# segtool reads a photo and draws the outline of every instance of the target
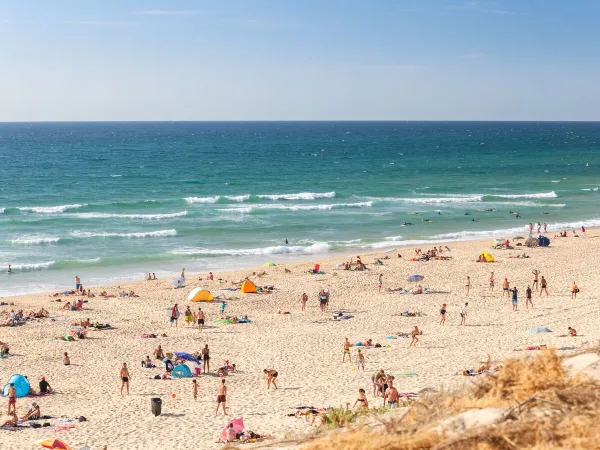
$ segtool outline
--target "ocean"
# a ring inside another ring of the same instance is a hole
[[[241,268],[271,262],[305,259],[314,261],[343,252],[359,253],[376,249],[385,250],[416,244],[429,247],[440,241],[526,234],[529,222],[547,223],[551,231],[599,224],[600,123],[450,122],[211,122],[105,123],[0,123],[0,272],[11,263],[14,274],[0,277],[0,296],[64,289],[73,286],[75,274],[81,276],[84,286],[143,279],[144,272],[155,272],[159,278],[173,276],[184,267],[190,272]]]

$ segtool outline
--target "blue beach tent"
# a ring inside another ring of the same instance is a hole
[[[173,378],[185,378],[192,377],[192,373],[190,368],[185,364],[178,364],[173,370],[171,374]]]
[[[29,394],[30,390],[30,384],[28,380],[23,376],[19,374],[16,374],[11,376],[8,383],[4,388],[3,392],[3,396],[8,397],[8,393],[11,382],[13,384],[16,391],[16,396],[19,398],[24,397]]]
[[[538,246],[542,247],[546,247],[550,245],[550,241],[547,237],[543,236],[539,236],[538,239]]]

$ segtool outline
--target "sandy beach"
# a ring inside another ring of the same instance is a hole
[[[563,354],[597,343],[599,336],[597,299],[600,281],[596,275],[596,264],[600,263],[600,230],[593,230],[552,240],[549,248],[517,247],[513,250],[491,250],[492,239],[447,243],[451,251],[442,253],[452,259],[413,262],[414,248],[401,248],[389,253],[360,254],[369,271],[345,271],[335,267],[349,258],[318,259],[241,271],[214,273],[215,281],[206,281],[206,274],[187,274],[185,289],[174,289],[167,279],[120,286],[139,295],[134,298],[99,298],[102,289],[117,295],[117,286],[91,288],[96,297],[88,299],[82,311],[63,310],[62,305],[79,297],[51,297],[49,293],[5,298],[0,311],[48,309],[50,318],[29,321],[20,327],[0,327],[0,341],[10,344],[10,356],[0,359],[0,380],[3,386],[14,373],[26,375],[36,389],[43,375],[56,392],[48,397],[16,399],[19,417],[37,400],[43,414],[53,416],[51,428],[0,430],[2,449],[31,449],[36,440],[56,436],[74,448],[107,449],[219,448],[218,435],[231,418],[243,417],[247,429],[280,438],[314,432],[309,420],[288,416],[301,406],[327,407],[354,404],[359,388],[365,389],[371,406],[381,406],[383,399],[372,397],[371,374],[380,368],[391,374],[413,373],[417,376],[395,378],[399,392],[418,392],[425,388],[458,388],[474,378],[453,375],[458,370],[479,367],[489,356],[494,362],[512,356],[527,356],[531,351],[513,352],[515,348],[547,344]],[[192,398],[192,379],[153,380],[165,370],[141,368],[141,361],[160,344],[166,352],[198,352],[208,343],[211,353],[211,373],[195,377],[200,388],[197,402]],[[220,302],[187,303],[187,294],[199,285],[227,298],[226,316],[249,316],[251,324],[218,324]],[[86,339],[67,342],[53,339],[68,332],[71,324],[88,318],[93,322],[110,323],[115,329],[89,332]],[[226,377],[228,416],[215,415],[217,391],[220,380],[215,370],[228,359],[239,371]],[[353,363],[342,363],[343,343],[346,337],[353,343],[370,339],[383,347],[365,349],[365,371],[355,369],[356,348],[351,348]],[[533,280],[532,270],[537,268],[548,281],[549,297],[533,292],[534,310],[525,310],[525,289]],[[258,286],[275,286],[271,294],[245,294],[225,289],[249,276]],[[200,307],[207,313],[207,326],[202,334],[182,319],[187,304],[195,311]],[[423,295],[386,291],[390,288],[416,289],[417,285],[406,280],[412,274],[423,274],[422,286],[429,290]],[[520,290],[518,310],[513,312],[510,297],[501,293],[504,277]],[[126,361],[131,373],[131,395],[120,395],[120,367]],[[424,332],[416,346],[409,348],[409,338],[386,339],[400,332],[410,332],[416,324]],[[263,369],[277,369],[279,390],[267,390]],[[329,310],[323,314],[318,307],[318,291],[329,288],[331,295]],[[177,329],[168,322],[168,310],[177,302],[182,313]],[[162,415],[154,418],[149,407],[153,396],[162,398]],[[495,263],[476,263],[476,257],[487,250],[497,259]],[[461,306],[469,302],[466,326],[459,326]],[[338,309],[354,316],[347,320],[329,321]],[[440,326],[439,310],[444,302],[448,309],[446,326]],[[548,327],[553,333],[528,334],[531,327]],[[305,313],[300,311],[300,296],[305,291],[309,297]],[[570,325],[578,331],[578,337],[561,337]],[[319,262],[323,274],[312,275],[305,273]],[[570,297],[574,280],[581,290],[575,300]],[[422,314],[416,317],[395,316],[405,310]],[[164,334],[168,337],[140,338],[141,333]],[[495,290],[488,290],[491,271],[495,274]],[[63,352],[70,354],[71,366],[63,365]],[[466,276],[471,278],[471,292],[466,296]],[[378,275],[383,273],[383,289],[378,291]],[[386,257],[382,266],[372,264],[376,258]],[[8,419],[5,397],[1,419]],[[87,421],[67,421],[84,415]],[[251,275],[265,271],[264,277]]]

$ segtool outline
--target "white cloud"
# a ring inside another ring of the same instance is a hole
[[[144,15],[191,15],[198,14],[200,11],[188,10],[175,10],[156,9],[152,9],[148,10],[137,11],[133,14]]]
[[[459,58],[464,59],[475,59],[484,58],[488,56],[488,54],[484,53],[467,53],[469,54],[460,55]]]

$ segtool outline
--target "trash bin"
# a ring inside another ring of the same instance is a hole
[[[159,398],[152,398],[151,401],[151,409],[152,413],[156,416],[160,415],[161,413],[162,400]]]

